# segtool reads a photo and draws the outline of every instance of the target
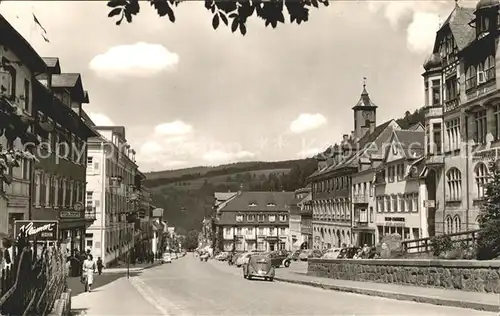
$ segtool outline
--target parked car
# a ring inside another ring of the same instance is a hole
[[[326,259],[337,259],[341,251],[341,248],[331,248],[326,250],[321,258]]]
[[[321,258],[323,256],[323,252],[320,250],[315,249],[308,255],[308,259],[315,258]]]
[[[170,263],[172,262],[170,253],[164,253],[162,258],[162,262],[165,263]]]
[[[275,271],[271,259],[268,255],[252,254],[249,259],[248,262],[243,265],[243,277],[249,280],[256,277],[261,278],[265,280],[273,281],[275,275]]]
[[[288,253],[285,251],[279,250],[281,251],[277,251],[269,253],[268,255],[271,260],[271,263],[273,267],[278,267],[282,266],[289,267],[291,262],[291,258],[290,258]]]
[[[299,255],[300,257],[301,250],[297,250],[293,252],[290,256],[290,258],[294,261],[300,260],[299,259]]]
[[[242,265],[247,263],[249,259],[252,254],[253,253],[245,253],[238,257],[238,258],[235,263],[235,264],[238,268],[242,266]]]
[[[341,249],[337,259],[352,259],[356,254],[360,248],[361,247],[350,247]]]
[[[299,255],[299,260],[303,261],[307,261],[308,258],[311,253],[312,255],[312,250],[308,249],[309,250],[302,250],[300,254]]]
[[[219,261],[223,261],[227,260],[229,255],[228,254],[227,252],[223,252],[219,253],[219,254],[215,256],[215,259]]]

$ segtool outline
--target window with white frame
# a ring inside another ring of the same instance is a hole
[[[35,174],[35,206],[39,207],[40,206],[41,196],[41,176],[40,172],[37,171]]]
[[[279,215],[279,221],[284,222],[287,220],[287,216],[285,215]]]
[[[274,236],[276,235],[276,231],[274,227],[270,227],[269,230],[269,234],[270,236]]]
[[[236,215],[236,222],[242,222],[243,220],[243,215]]]
[[[484,62],[484,69],[485,81],[488,81],[494,79],[496,75],[495,68],[495,57],[492,55],[491,55],[487,57]]]
[[[476,193],[478,198],[480,199],[484,197],[485,190],[485,186],[488,181],[488,177],[489,175],[487,166],[484,163],[480,162],[475,166],[474,172],[476,187]]]
[[[266,216],[261,214],[257,216],[258,221],[260,222],[264,222],[265,218],[265,217]]]
[[[263,227],[259,227],[258,230],[258,235],[264,235],[265,233],[265,231]]]
[[[45,182],[45,196],[43,197],[45,201],[45,205],[48,206],[50,205],[50,195],[51,181],[50,183],[51,177],[48,175],[47,175],[44,180]]]
[[[268,219],[270,223],[271,222],[275,222],[276,220],[276,216],[274,215],[269,215]]]
[[[461,199],[461,193],[462,189],[461,184],[461,172],[456,168],[453,168],[449,169],[446,175],[447,179],[447,190],[446,199],[449,201],[457,201]]]
[[[249,222],[253,222],[254,221],[254,217],[256,216],[252,215],[247,215],[247,221]]]
[[[278,233],[282,236],[286,235],[286,228],[285,227],[281,227],[280,229],[280,233]]]
[[[456,118],[446,122],[447,147],[449,147],[445,150],[450,151],[460,149],[460,118]]]
[[[487,111],[485,110],[481,110],[474,113],[474,141],[479,144],[482,144],[486,143],[487,127],[487,116],[486,118]]]
[[[495,132],[494,136],[495,140],[499,140],[500,138],[500,105],[496,105],[494,108],[494,112],[493,114],[494,116]]]

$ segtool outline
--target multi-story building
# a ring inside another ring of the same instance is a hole
[[[318,249],[329,248],[333,246],[339,247],[343,244],[349,244],[353,242],[351,228],[352,224],[351,213],[351,176],[359,171],[359,165],[367,155],[367,151],[373,151],[372,145],[381,144],[393,130],[400,127],[393,119],[378,126],[376,124],[376,111],[377,107],[370,98],[364,84],[360,99],[353,108],[354,114],[354,131],[350,135],[343,135],[342,143],[331,146],[324,152],[317,155],[318,165],[318,170],[311,175],[309,180],[312,184],[313,224],[313,238],[314,248]]]
[[[100,135],[89,140],[88,147],[88,155],[86,161],[88,183],[87,187],[86,198],[87,207],[95,209],[97,220],[87,231],[88,239],[93,241],[91,250],[94,255],[101,257],[105,264],[113,263],[119,259],[125,257],[131,248],[135,238],[134,234],[135,224],[127,222],[127,215],[138,210],[140,199],[141,176],[135,161],[135,153],[126,142],[125,127],[121,126],[95,126]],[[135,233],[140,235],[140,230]]]
[[[213,207],[215,215],[215,219],[213,221],[215,228],[214,239],[213,243],[216,251],[223,251],[223,230],[219,227],[220,213],[220,209],[230,200],[236,196],[238,192],[214,192],[214,205]]]
[[[301,216],[301,221],[300,225],[303,242],[301,246],[302,249],[312,249],[313,245],[313,223],[312,219],[313,217],[312,196],[311,192],[299,203],[299,207]]]
[[[307,244],[311,236],[312,239],[312,224],[308,225],[305,217],[302,221],[303,214],[307,217],[308,214],[304,214],[309,212],[305,209],[307,208],[306,202],[311,200],[311,191],[310,187],[304,187],[306,188],[301,188],[295,191],[295,202],[290,209],[289,230],[289,241],[292,250],[295,250],[307,248]],[[312,221],[312,212],[310,218]],[[304,227],[302,225],[304,222]]]
[[[46,66],[43,60],[24,38],[0,15],[0,54],[0,95],[8,102],[23,110],[24,115],[34,118],[33,106],[33,86],[38,82],[35,76],[46,72]],[[30,183],[32,179],[32,162],[27,160],[22,162],[19,168],[10,168],[4,172],[13,178],[12,182],[9,184],[0,179],[0,233],[8,234],[12,236],[15,220],[26,220],[30,218],[31,203],[30,198]],[[0,138],[0,143],[4,151],[8,147],[7,138],[2,134]],[[20,149],[21,144],[17,141],[13,145]]]
[[[236,196],[228,201],[224,206],[219,209],[219,218],[218,225],[222,231],[223,239],[223,251],[250,251],[254,250],[265,251],[271,251],[285,249],[289,249],[288,241],[289,217],[290,206],[294,203],[294,192],[239,192]]]
[[[36,116],[35,132],[40,144],[36,154],[39,160],[35,165],[32,189],[32,205],[33,209],[31,220],[59,220],[59,231],[63,240],[74,250],[75,244],[79,244],[79,250],[83,251],[85,247],[85,230],[95,221],[95,213],[91,210],[86,210],[84,205],[86,182],[86,167],[87,139],[96,135],[96,131],[83,120],[84,112],[81,105],[89,102],[88,92],[83,89],[82,80],[80,74],[70,73],[62,73],[58,58],[44,58],[47,68],[47,73],[39,75],[40,81],[35,83],[33,87],[34,112]]]
[[[425,132],[421,130],[396,130],[389,141],[383,162],[377,169],[375,184],[376,210],[375,223],[377,227],[376,234],[376,240],[390,234],[399,234],[403,240],[410,240],[428,237],[429,225],[428,221],[427,210],[423,203],[426,198],[426,176],[423,157]]]
[[[478,228],[477,218],[484,196],[483,184],[487,181],[489,170],[488,161],[497,161],[500,135],[500,91],[496,80],[498,53],[499,3],[495,0],[480,0],[475,8],[464,8],[456,5],[450,15],[437,32],[433,51],[424,64],[425,104],[427,108],[426,125],[426,163],[429,175],[428,186],[429,214],[435,217],[435,229],[437,234],[459,232]]]

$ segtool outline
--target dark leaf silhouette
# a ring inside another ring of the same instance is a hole
[[[233,33],[234,32],[238,29],[239,22],[238,24],[238,20],[239,19],[235,18],[232,23],[231,29]]]
[[[112,17],[118,15],[122,13],[122,8],[115,8],[109,12],[108,17]]]
[[[215,15],[213,16],[212,25],[214,29],[217,29],[219,25],[219,15]]]
[[[329,4],[327,0],[270,0],[266,2],[254,0],[219,1],[209,0],[205,0],[204,5],[206,9],[212,13],[212,28],[217,29],[220,24],[221,19],[225,26],[229,26],[228,17],[233,20],[230,25],[232,33],[239,29],[241,34],[245,35],[247,31],[246,24],[248,18],[254,15],[262,20],[265,26],[271,25],[275,29],[279,23],[285,23],[285,17],[287,13],[290,18],[290,23],[300,24],[308,21],[310,7],[319,8],[322,3],[325,7]],[[115,23],[119,26],[124,18],[131,24],[133,15],[138,15],[140,8],[139,0],[110,0],[107,5],[112,8],[108,15],[110,17],[122,15]],[[175,23],[176,19],[173,7],[176,7],[182,1],[176,0],[148,0],[157,12],[160,17],[168,15],[170,22]]]
[[[227,27],[228,24],[228,20],[224,13],[221,13],[220,16],[220,18]]]

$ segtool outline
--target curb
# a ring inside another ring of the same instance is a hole
[[[344,292],[373,296],[405,301],[411,301],[420,303],[424,303],[436,305],[454,307],[471,309],[498,313],[500,308],[499,306],[485,303],[462,301],[456,300],[422,296],[377,290],[365,289],[361,288],[340,286],[310,281],[295,280],[281,277],[275,277],[274,280],[276,281],[295,284],[310,286],[326,290],[330,290]]]
[[[139,272],[145,270],[161,265],[161,262],[154,262],[156,263],[147,266],[141,267],[130,267],[129,271],[132,272]],[[103,274],[114,274],[127,272],[127,268],[126,267],[124,268],[110,268],[103,271]]]

